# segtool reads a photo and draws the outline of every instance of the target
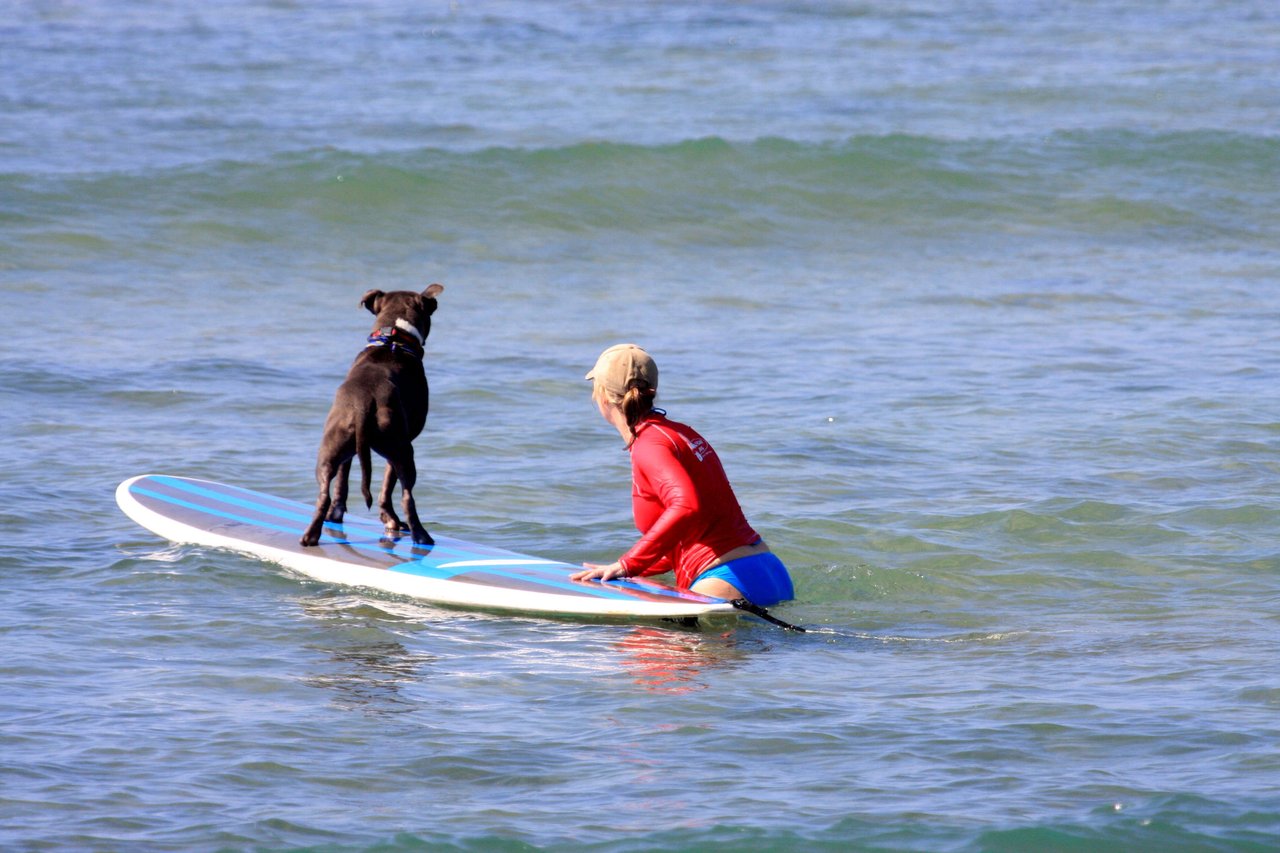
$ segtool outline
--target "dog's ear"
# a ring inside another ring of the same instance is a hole
[[[426,288],[420,295],[423,306],[429,316],[434,313],[438,306],[436,299],[437,296],[444,291],[444,286],[437,283],[433,283]]]
[[[359,304],[375,315],[378,314],[380,300],[385,295],[383,291],[376,289],[371,289],[365,293],[361,299]]]

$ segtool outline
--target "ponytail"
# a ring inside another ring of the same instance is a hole
[[[625,419],[631,434],[631,439],[628,446],[636,440],[636,429],[641,420],[653,410],[656,391],[644,379],[636,379],[631,382],[618,405]]]

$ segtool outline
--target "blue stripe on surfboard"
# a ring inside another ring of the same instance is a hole
[[[165,475],[153,475],[150,479],[181,490],[277,517],[309,523],[314,510],[313,506],[303,502],[271,495],[242,487]],[[325,522],[323,527],[341,531],[346,527],[358,527],[380,536],[385,529],[380,520],[356,516],[347,515],[342,523]],[[475,543],[461,543],[467,546],[466,550],[455,547],[460,553],[520,556],[514,552]]]
[[[198,481],[163,475],[148,478],[164,486],[271,517],[308,524],[311,518],[311,508],[300,502],[279,498],[239,487],[216,484],[205,485]],[[552,578],[559,577],[561,569],[577,570],[572,566],[563,562],[528,556],[492,547],[467,543],[465,548],[458,540],[442,537],[429,554],[418,557],[405,556],[406,563],[416,559],[426,560],[445,554],[452,554],[466,559],[439,563],[438,568],[462,568],[484,565],[520,565],[530,567],[544,567],[549,571],[540,573]],[[352,545],[354,541],[345,535],[344,525],[326,524],[327,533],[336,543]],[[235,520],[271,529],[300,533],[302,528],[285,528],[238,516],[227,516]],[[380,522],[370,522],[369,526],[381,537],[384,530]],[[206,505],[186,503],[185,507],[201,511],[209,509]],[[294,511],[270,505],[266,501],[292,506]],[[222,489],[234,490],[244,497],[233,495]],[[152,494],[156,498],[166,500],[168,496]],[[383,548],[378,548],[384,553],[392,553]]]
[[[149,489],[138,484],[134,484],[129,487],[131,492],[147,496],[171,505],[195,510],[211,516],[222,518],[262,528],[294,534],[299,533],[299,528],[273,524],[241,515],[217,509],[206,504],[199,504]]]
[[[291,511],[263,503],[262,497],[281,503],[294,503],[249,490],[236,488],[241,494],[254,496],[254,500],[229,494],[223,491],[209,488],[191,480],[166,476],[157,476],[150,479],[171,488],[272,517],[300,523],[302,527],[292,528],[280,527],[240,517],[235,519],[271,529],[300,533],[311,520],[311,510],[304,504],[296,503],[297,510]],[[333,531],[343,531],[343,526],[325,522],[326,532],[336,541],[349,544],[344,536],[335,535]],[[448,546],[439,546],[461,555],[473,556],[477,552]],[[183,504],[189,508],[213,511],[204,504]],[[167,499],[162,495],[151,494],[154,498]],[[380,534],[383,529],[379,522],[376,528]]]
[[[485,574],[561,589],[582,595],[619,600],[627,600],[633,598],[624,593],[604,586],[594,587],[567,580],[518,573],[487,568]],[[198,504],[135,485],[130,490],[169,504],[195,510],[205,514],[265,529],[297,534],[301,528],[279,525]],[[440,566],[425,563],[420,559],[407,559],[398,565],[382,567],[384,570],[444,580],[454,579],[472,567],[464,564],[451,571]],[[335,543],[365,551],[387,554],[386,549],[375,544],[334,537]],[[573,570],[571,565],[539,560],[540,565],[559,566],[564,570]],[[502,565],[510,565],[512,561],[503,561]]]
[[[164,475],[154,475],[150,479],[165,486],[270,516],[310,524],[313,508],[303,503],[235,486],[213,483],[205,485],[198,481]],[[552,565],[558,562],[525,555],[490,546],[467,543],[465,548],[457,544],[437,544],[433,549],[433,555],[443,550],[471,557],[510,557],[512,563],[522,559],[531,565],[538,564]],[[347,516],[342,524],[325,523],[326,532],[336,541],[345,542],[345,526],[364,527],[381,537],[384,528],[380,521]],[[442,536],[442,543],[459,542]]]
[[[442,552],[464,558],[431,565],[427,556],[404,558],[406,564],[420,560],[435,569],[464,569],[482,566],[524,566],[530,569],[546,568],[545,574],[550,581],[558,577],[566,570],[576,570],[573,566],[562,562],[523,555],[482,546],[478,549],[451,544],[448,537],[443,537],[432,549],[431,557],[440,556]],[[248,490],[238,489],[242,494],[255,496],[254,500],[233,496],[186,479],[161,476],[155,476],[153,480],[168,487],[263,515],[306,524],[310,522],[310,515],[287,511],[264,504],[258,497],[279,501],[283,500]],[[143,490],[135,485],[134,489],[160,500],[259,527],[297,534],[301,532],[302,527],[286,527],[213,509],[210,505],[187,502],[161,494]],[[343,531],[342,525],[325,525],[331,529],[326,531],[334,542],[351,546],[369,548],[345,536],[334,535],[333,530]],[[439,577],[452,577],[459,572],[440,572]],[[527,575],[511,575],[527,580],[541,580]],[[380,553],[391,554],[384,547],[376,547]],[[375,529],[380,535],[383,529],[379,523]]]
[[[568,580],[566,573],[576,568],[570,564],[526,556],[499,549],[491,549],[512,558],[497,559],[477,551],[445,546],[444,550],[472,558],[436,564],[428,563],[426,557],[417,558],[407,557],[399,565],[387,566],[385,570],[439,579],[452,579],[473,569],[481,569],[480,573],[568,591],[576,594],[624,601],[633,597],[610,586],[634,589],[648,594],[687,600],[714,602],[720,600],[684,592],[660,585],[642,584],[627,580],[612,581],[607,584],[588,585]],[[233,486],[241,494],[255,496],[254,500],[236,497],[182,478],[157,475],[149,479],[163,486],[252,512],[289,521],[310,522],[310,516],[265,505],[259,497],[288,504],[292,502]],[[301,528],[275,524],[151,490],[135,482],[129,490],[160,501],[251,526],[296,535]],[[382,546],[335,536],[330,531],[329,536],[338,544],[383,555],[394,555]],[[501,571],[497,566],[525,566],[525,572]]]
[[[385,568],[392,571],[405,571],[409,573],[445,579],[453,578],[464,571],[482,565],[490,567],[524,564],[569,569],[574,568],[566,564],[535,558],[511,560],[455,561],[435,565],[423,562],[423,558],[405,557],[401,564]],[[302,528],[275,524],[157,492],[135,484],[130,490],[172,505],[194,510],[204,514],[264,529],[296,535]],[[331,537],[335,543],[358,549],[386,555],[391,555],[385,547],[347,538]],[[512,578],[543,583],[541,578],[518,574],[490,571],[489,574],[501,574]],[[244,509],[258,511],[258,507],[238,501]],[[577,591],[585,591],[583,587],[576,585],[571,587],[566,584],[566,588],[571,588]],[[201,490],[205,495],[216,496],[217,493]],[[454,548],[460,554],[470,553]],[[175,485],[168,482],[164,485]]]

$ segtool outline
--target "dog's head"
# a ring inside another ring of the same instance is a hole
[[[431,284],[421,294],[410,291],[395,291],[387,293],[377,289],[366,291],[359,304],[376,316],[376,327],[395,327],[416,336],[420,343],[425,342],[431,327],[431,317],[438,305],[436,297],[445,289],[441,284]]]

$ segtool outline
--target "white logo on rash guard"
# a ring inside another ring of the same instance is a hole
[[[696,438],[691,440],[681,435],[680,437],[693,453],[699,462],[704,461],[707,456],[711,455],[714,451],[702,438]],[[670,440],[674,448],[679,446],[669,431],[654,423],[653,428],[657,429]]]

